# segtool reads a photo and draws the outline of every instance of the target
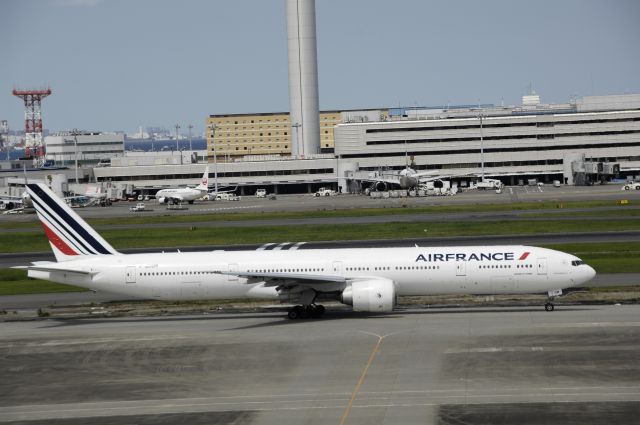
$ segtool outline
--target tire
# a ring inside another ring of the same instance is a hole
[[[290,320],[295,320],[299,318],[298,310],[296,308],[292,308],[292,309],[288,311],[287,315]]]
[[[330,196],[330,193],[327,192],[327,194],[326,192],[324,196]]]
[[[624,185],[624,190],[630,190],[630,188],[627,184],[625,187]]]
[[[635,190],[640,190],[640,185],[637,185],[635,188]]]
[[[312,310],[311,315],[312,318],[321,318],[323,315],[325,311],[325,307],[321,305],[315,305]]]
[[[321,194],[317,193],[316,192],[315,197],[319,197],[320,195]]]
[[[546,303],[545,305],[545,309],[547,312],[551,312],[554,311],[554,305],[551,303]]]

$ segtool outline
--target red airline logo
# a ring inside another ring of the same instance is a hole
[[[530,252],[524,252],[519,258],[519,260],[524,260],[529,256]]]

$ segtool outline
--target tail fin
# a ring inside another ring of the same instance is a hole
[[[201,183],[195,189],[208,191],[209,175],[209,168],[208,164],[205,168],[205,170],[201,180]]]
[[[116,250],[110,245],[92,228],[65,203],[59,198],[44,184],[28,184],[27,189],[37,213],[39,219],[45,231],[57,261],[66,261],[79,258],[85,255],[104,255],[119,254]]]

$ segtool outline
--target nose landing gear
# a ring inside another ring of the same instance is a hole
[[[287,314],[288,318],[292,320],[313,318],[314,319],[322,317],[325,311],[325,307],[321,305],[312,304],[304,306],[300,305],[295,306],[289,310]]]
[[[561,296],[563,292],[562,292],[561,288],[556,290],[548,291],[548,300],[544,307],[547,312],[555,311],[554,310],[554,306],[553,301],[557,296]]]

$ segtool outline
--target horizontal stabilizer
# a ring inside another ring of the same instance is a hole
[[[99,272],[82,270],[68,268],[64,268],[52,266],[45,266],[35,265],[33,266],[15,266],[10,268],[17,269],[47,272],[56,272],[75,273],[85,275],[94,275]]]

